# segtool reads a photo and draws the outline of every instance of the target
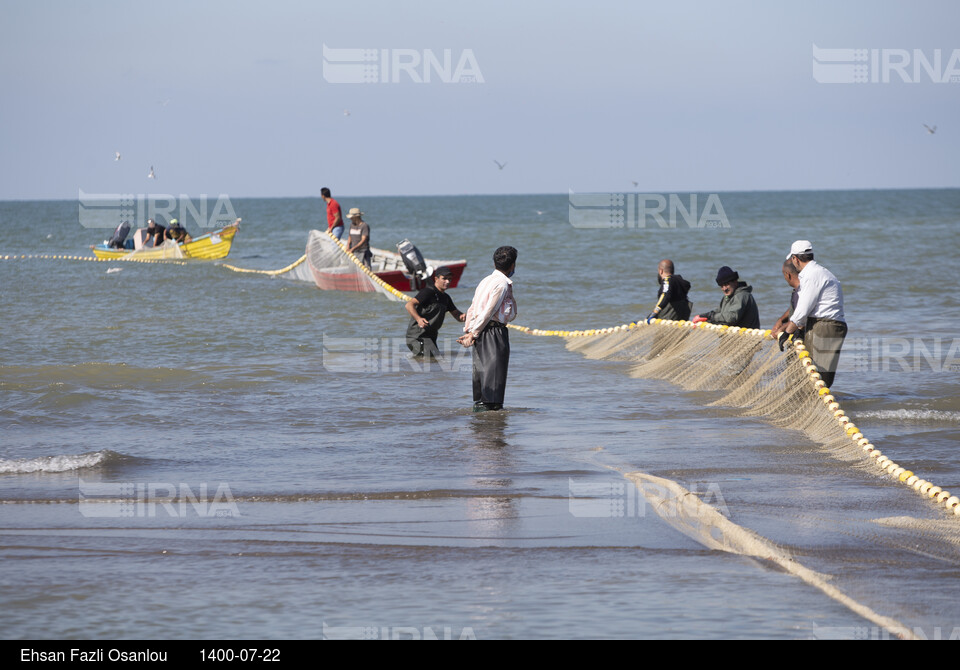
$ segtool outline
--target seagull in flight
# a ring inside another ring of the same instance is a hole
[[[635,188],[639,186],[639,182],[636,181],[632,181],[632,183]]]
[[[148,176],[149,179],[156,179],[155,171],[153,166],[151,166],[150,169]]]
[[[343,112],[343,115],[349,117],[351,114],[349,110],[347,109],[346,108]]]
[[[121,154],[118,150],[116,153],[115,151],[115,161],[119,161],[121,158]]]
[[[507,163],[504,163],[502,164],[498,161],[494,159],[495,160],[493,162],[497,165],[500,170],[503,170]]]
[[[536,210],[536,212],[538,216],[542,216],[544,212],[540,210]]]
[[[930,127],[925,124],[922,124],[929,134],[933,134],[936,132],[937,126]]]

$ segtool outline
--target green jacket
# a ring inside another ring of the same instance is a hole
[[[718,309],[702,314],[711,323],[729,325],[735,327],[760,328],[759,310],[752,295],[752,286],[748,286],[745,282],[740,281],[733,294],[722,298]]]

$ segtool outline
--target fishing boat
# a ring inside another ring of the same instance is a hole
[[[225,258],[231,249],[233,240],[239,229],[239,218],[233,224],[192,239],[190,242],[178,243],[168,240],[161,246],[135,248],[133,240],[123,241],[124,248],[115,248],[107,242],[90,247],[98,259],[113,260],[173,260],[192,259],[211,260]]]
[[[404,239],[398,246],[398,252],[371,247],[371,273],[386,284],[401,292],[417,291],[421,289],[432,270],[442,266],[451,268],[450,288],[456,288],[467,264],[466,259],[452,260],[425,259],[413,245]],[[306,264],[317,287],[326,290],[372,292],[378,290],[374,283],[367,281],[363,272],[358,271],[358,259],[345,251],[345,247],[328,233],[314,230],[309,236],[306,253]]]

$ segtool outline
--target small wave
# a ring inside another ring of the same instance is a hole
[[[901,409],[899,410],[881,410],[858,412],[855,415],[857,419],[874,419],[882,421],[907,422],[927,422],[960,423],[960,412],[953,411],[910,409]]]
[[[21,474],[41,472],[48,472],[55,473],[100,466],[112,462],[116,462],[128,458],[122,454],[108,450],[103,450],[96,452],[89,452],[77,455],[62,455],[29,459],[0,459],[0,474]]]

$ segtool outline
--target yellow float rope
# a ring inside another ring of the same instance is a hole
[[[811,392],[816,394],[838,423],[838,428],[860,447],[867,457],[873,459],[874,464],[895,480],[913,489],[921,495],[933,500],[960,517],[960,498],[926,480],[915,475],[913,471],[899,465],[874,446],[851,421],[824,383],[802,341],[798,339],[792,342],[794,351],[807,373],[812,386]],[[712,330],[761,339],[773,339],[771,330],[735,328],[725,325],[656,319],[650,324],[639,322],[604,328],[573,331],[533,329],[528,327],[511,324],[507,327],[529,335],[571,338],[612,334],[653,325],[658,327]],[[166,260],[149,260],[133,258],[103,259],[92,257],[61,255],[3,255],[1,260],[46,259],[106,262],[113,261],[131,261],[147,263],[172,263]],[[378,277],[328,231],[327,233],[353,262],[378,285],[401,301],[408,301],[412,298],[391,286]],[[274,275],[289,271],[305,261],[306,255],[281,270],[268,271],[244,269],[226,264],[222,266],[233,271]]]
[[[934,501],[956,516],[960,516],[960,498],[926,480],[919,477],[912,470],[902,467],[874,446],[844,412],[821,378],[802,340],[797,339],[792,342],[794,352],[807,374],[810,382],[810,392],[816,396],[837,422],[839,430],[861,448],[867,458],[873,460],[874,464],[895,481],[912,488],[921,495]],[[605,328],[574,331],[544,330],[509,324],[509,328],[534,336],[554,336],[568,338],[605,335],[646,327],[713,330],[746,337],[770,340],[774,339],[770,330],[740,328],[724,325],[655,319],[652,323],[640,322]]]
[[[252,273],[268,275],[277,275],[282,274],[291,270],[303,263],[307,259],[305,254],[298,259],[298,260],[283,268],[276,270],[268,270],[246,269],[237,267],[229,264],[223,263],[219,264],[225,268],[240,273]]]
[[[133,257],[103,258],[69,255],[15,255],[0,255],[0,260],[20,260],[35,259],[58,260],[66,260],[102,262],[128,262],[151,263],[159,263],[185,265],[184,261],[169,259],[145,259]]]
[[[340,248],[347,257],[377,285],[393,296],[402,301],[409,301],[413,298],[409,296],[391,286],[375,275],[372,270],[366,267],[360,259],[352,253],[347,251],[345,245],[339,240],[328,230],[326,233]],[[236,272],[245,273],[252,273],[268,275],[278,275],[290,271],[302,263],[306,260],[306,253],[297,260],[284,268],[269,271],[241,268],[227,264],[221,264],[221,266]]]

